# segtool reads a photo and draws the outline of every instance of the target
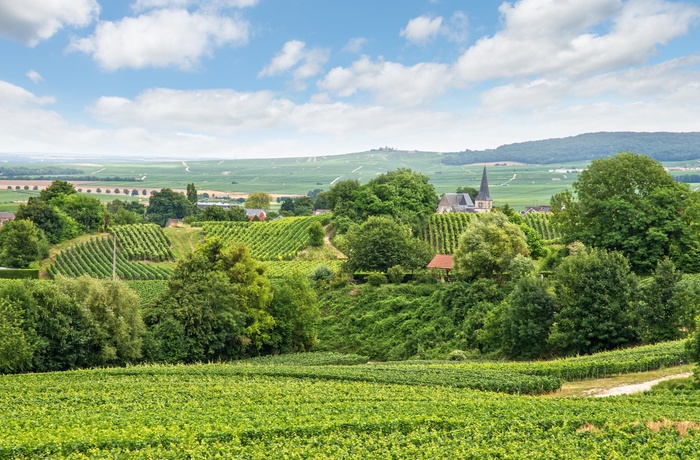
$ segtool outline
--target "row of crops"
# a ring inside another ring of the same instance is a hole
[[[130,260],[147,260],[158,262],[172,261],[174,258],[170,248],[171,242],[162,230],[157,224],[137,224],[133,225],[124,225],[112,227],[111,232],[116,236],[118,248],[121,254]]]
[[[533,212],[525,214],[524,219],[528,226],[529,226],[538,232],[543,239],[548,240],[553,240],[561,238],[561,232],[553,225],[552,220],[553,215],[549,214],[537,213]]]
[[[461,235],[472,220],[477,218],[477,214],[467,213],[446,213],[444,214],[434,214],[430,216],[428,227],[425,233],[425,239],[438,254],[453,254],[458,245],[459,236]]]
[[[234,242],[243,243],[250,250],[253,257],[259,260],[292,260],[298,252],[308,246],[309,242],[308,228],[312,222],[321,220],[322,216],[313,216],[311,217],[289,217],[268,222],[205,222],[202,227],[206,237],[219,237],[225,245]]]
[[[324,265],[331,269],[334,274],[340,272],[342,263],[340,260],[304,261],[292,260],[294,261],[269,261],[264,263],[266,275],[271,278],[280,278],[295,273],[301,273],[305,275],[311,275],[319,266]]]
[[[101,236],[91,238],[68,248],[57,255],[46,270],[51,277],[59,275],[70,277],[78,277],[86,274],[98,278],[108,278],[113,276],[113,243],[111,237]],[[132,262],[122,255],[120,251],[117,251],[116,262],[116,274],[120,279],[131,280],[148,280],[169,279],[172,270],[152,264],[141,262]]]
[[[138,366],[119,369],[98,369],[57,373],[0,376],[0,458],[415,458],[419,459],[452,458],[697,458],[700,435],[700,393],[678,395],[668,392],[599,399],[569,398],[540,398],[470,390],[462,384],[478,374],[470,374],[457,365],[444,374],[441,369],[423,372],[430,365],[384,366],[369,364],[338,366],[339,360],[362,364],[363,357],[325,354],[309,366],[304,357],[248,361],[243,363],[182,366]],[[497,379],[497,373],[480,373],[485,380]],[[516,373],[506,372],[504,383]],[[613,361],[623,356],[607,355]]]

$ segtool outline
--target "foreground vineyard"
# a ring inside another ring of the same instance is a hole
[[[670,393],[603,399],[546,399],[475,391],[442,384],[434,385],[418,382],[399,384],[337,380],[314,376],[329,368],[362,369],[367,366],[304,366],[244,363],[230,365],[164,366],[38,374],[0,376],[0,458],[200,458],[497,458],[695,458],[699,447],[700,395],[686,394],[681,397]],[[269,375],[281,369],[295,369],[299,376]]]
[[[458,239],[472,220],[477,218],[477,214],[467,213],[448,213],[444,214],[434,214],[430,216],[428,226],[425,233],[425,239],[438,254],[453,254],[458,244]]]

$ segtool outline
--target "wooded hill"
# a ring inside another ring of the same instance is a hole
[[[660,132],[652,133],[630,132],[601,132],[583,134],[571,137],[533,141],[503,145],[495,149],[481,150],[467,150],[460,152],[445,154],[442,163],[446,165],[459,165],[488,162],[513,161],[530,164],[544,164],[561,163],[564,158],[567,162],[578,161],[588,161],[598,158],[612,156],[621,151],[631,151],[649,156],[659,161],[682,161],[700,158],[700,132],[682,133]]]

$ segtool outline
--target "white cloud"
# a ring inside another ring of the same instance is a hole
[[[447,65],[431,63],[422,63],[409,67],[397,63],[381,61],[372,61],[368,56],[363,56],[352,64],[349,68],[337,67],[331,70],[319,84],[319,88],[336,94],[342,97],[349,97],[362,90],[371,92],[383,103],[394,104],[404,106],[417,106],[433,100],[441,95],[450,85],[451,76]]]
[[[68,50],[79,51],[91,55],[103,69],[111,71],[126,67],[134,68],[175,66],[184,69],[190,69],[197,66],[201,57],[211,55],[215,47],[226,45],[242,45],[247,43],[249,32],[249,23],[239,19],[199,13],[192,13],[182,9],[165,9],[153,11],[143,15],[125,18],[117,22],[100,22],[92,36],[74,40]]]
[[[30,46],[35,46],[41,41],[49,38],[63,27],[83,27],[92,23],[99,13],[100,8],[96,0],[0,0],[0,35],[22,42]]]
[[[443,17],[438,17],[432,18],[428,16],[420,16],[409,20],[409,21],[405,28],[400,31],[400,36],[404,37],[410,42],[417,44],[424,44],[437,36],[442,25]]]
[[[584,2],[549,0],[522,0],[514,4],[504,3],[499,7],[503,18],[504,28],[493,36],[480,39],[460,57],[454,68],[465,82],[511,77],[550,74],[575,76],[607,71],[623,66],[642,63],[655,53],[657,46],[686,33],[693,22],[700,18],[700,9],[694,6],[657,0],[592,0]]]
[[[37,84],[43,81],[44,80],[41,74],[40,75],[37,71],[31,70],[29,70],[26,74],[26,75],[33,83]]]
[[[132,5],[132,9],[138,12],[150,9],[167,8],[186,8],[192,6],[196,6],[205,9],[241,8],[254,7],[260,0],[136,0]]]
[[[292,40],[285,43],[282,49],[271,61],[269,65],[262,69],[259,73],[259,77],[279,75],[291,71],[294,78],[298,80],[302,80],[311,77],[320,73],[329,56],[328,50],[317,48],[307,49],[304,42],[296,40]]]
[[[367,39],[362,37],[356,37],[349,40],[345,46],[343,47],[343,51],[356,54],[361,52],[364,47],[367,43]]]

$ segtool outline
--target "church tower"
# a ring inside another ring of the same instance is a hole
[[[475,205],[474,210],[477,212],[490,212],[492,208],[493,202],[490,196],[486,171],[486,167],[484,166],[482,178],[479,192],[475,200],[474,205]]]

